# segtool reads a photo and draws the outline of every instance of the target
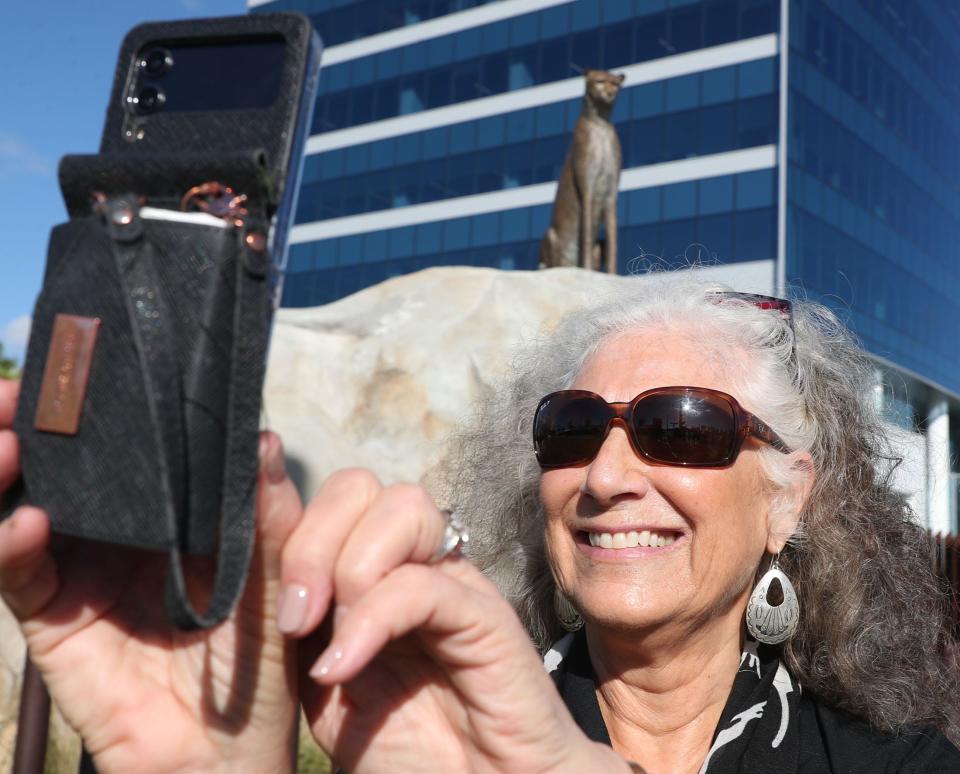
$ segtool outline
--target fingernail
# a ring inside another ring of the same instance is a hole
[[[312,678],[316,680],[329,677],[334,676],[343,659],[343,651],[331,643],[331,646],[322,654],[309,673]]]
[[[281,633],[288,634],[298,631],[305,622],[309,600],[308,589],[302,585],[294,584],[289,584],[282,589],[278,603],[277,622],[277,628]]]
[[[268,454],[267,465],[267,475],[269,480],[273,483],[279,483],[283,481],[286,475],[283,446],[278,437],[273,447]]]
[[[334,611],[333,621],[334,629],[338,628],[343,618],[345,617],[349,610],[348,606],[337,605]]]

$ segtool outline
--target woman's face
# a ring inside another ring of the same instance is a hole
[[[548,556],[560,586],[590,623],[621,629],[649,628],[669,624],[691,630],[720,615],[739,618],[757,567],[768,542],[767,516],[770,497],[764,492],[755,440],[746,440],[734,465],[723,469],[693,469],[650,464],[633,451],[624,428],[615,423],[596,458],[585,466],[544,470],[541,479]],[[610,338],[588,359],[571,387],[593,391],[611,402],[627,402],[646,389],[672,385],[699,386],[720,390],[741,399],[716,358],[709,358],[683,336],[630,333]],[[591,545],[591,536],[605,543],[618,533],[636,531],[641,542],[648,531],[651,545],[622,548]],[[731,350],[729,359],[742,356]]]

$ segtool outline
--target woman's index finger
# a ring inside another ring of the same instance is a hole
[[[12,426],[16,410],[20,387],[20,382],[11,380],[0,379],[0,429],[8,428]]]

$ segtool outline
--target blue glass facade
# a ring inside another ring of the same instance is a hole
[[[780,0],[295,0],[275,0],[253,10],[299,10],[310,15],[328,46],[291,247],[283,304],[302,307],[330,301],[389,277],[431,266],[462,264],[522,269],[535,269],[540,238],[549,221],[551,196],[541,192],[558,177],[581,104],[578,70],[601,67],[630,72],[612,116],[624,149],[619,214],[620,271],[641,270],[651,255],[669,261],[695,242],[722,262],[767,261],[778,259],[778,144],[780,140]],[[960,393],[960,365],[951,322],[959,316],[960,268],[949,255],[960,239],[960,137],[960,11],[944,0],[790,0],[786,116],[785,248],[780,266],[788,284],[836,308],[875,354],[955,393]],[[743,152],[770,150],[767,161],[743,158]],[[548,89],[559,89],[551,98],[533,97]]]
[[[329,131],[570,78],[576,68],[615,68],[777,31],[778,5],[774,0],[715,0],[675,3],[627,0],[580,0],[556,5],[537,11],[332,65],[321,72],[320,90],[324,96],[314,115],[314,132]],[[284,0],[270,5],[271,9],[285,7]]]
[[[318,29],[324,30],[324,41],[327,46],[333,46],[418,23],[499,0],[306,0],[300,1],[284,2],[284,9],[300,11],[308,15]]]
[[[253,10],[299,10],[311,16],[333,54],[321,74],[321,95],[314,117],[314,146],[308,148],[285,285],[284,306],[304,306],[327,302],[392,276],[431,266],[460,264],[526,269],[536,268],[539,240],[549,221],[550,205],[546,198],[479,213],[440,213],[424,222],[383,226],[378,216],[408,207],[438,206],[463,197],[528,190],[557,180],[582,102],[581,68],[665,65],[657,74],[626,81],[613,118],[621,139],[624,170],[775,146],[779,132],[777,62],[773,37],[779,26],[779,0],[537,0],[522,4],[507,0],[496,3],[299,0],[276,0]],[[686,175],[674,182],[643,183],[622,193],[619,203],[620,270],[634,270],[647,256],[682,256],[689,245],[701,242],[720,261],[772,260],[776,251],[776,176],[771,157],[762,169],[747,165],[742,171]],[[432,19],[433,32],[357,50],[339,45]],[[761,50],[736,51],[720,64],[707,61],[692,67],[680,64],[683,54],[759,41],[770,43]],[[523,90],[566,83],[564,96],[524,105]],[[435,125],[406,128],[402,121],[439,108],[446,115]],[[478,12],[479,5],[501,17],[473,25],[456,22]],[[503,106],[471,114],[475,104],[504,99]]]
[[[542,205],[419,224],[291,245],[284,299],[285,306],[307,306],[331,301],[390,277],[440,265],[470,265],[509,269],[536,269],[540,238],[549,224],[551,205]],[[618,200],[620,250],[618,271],[624,273],[642,268],[644,258],[658,255],[667,259],[682,257],[690,244],[702,244],[712,257],[725,262],[771,259],[776,249],[775,175],[771,169],[624,192]]]
[[[960,316],[960,267],[952,255],[960,237],[960,159],[957,58],[960,53],[960,25],[950,3],[882,0],[876,1],[790,0],[787,276],[810,295],[839,309],[873,353],[960,394],[960,380],[956,323]]]
[[[534,108],[520,110],[308,156],[305,163],[297,222],[319,220],[557,180],[573,129],[581,109],[581,97]],[[760,60],[624,89],[618,99],[614,117],[621,139],[625,168],[775,143],[778,135],[775,59]]]

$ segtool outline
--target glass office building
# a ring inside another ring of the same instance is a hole
[[[289,259],[283,305],[308,306],[328,302],[392,276],[442,264],[533,270],[572,129],[581,109],[584,68],[612,69],[627,76],[612,117],[624,148],[619,201],[619,271],[640,272],[649,264],[696,257],[737,265],[757,289],[776,293],[792,286],[838,310],[878,359],[878,395],[893,420],[925,429],[924,468],[936,472],[922,502],[935,529],[955,528],[957,477],[944,487],[960,428],[960,360],[954,321],[960,318],[960,266],[949,258],[960,228],[959,174],[960,7],[947,0],[255,0],[250,11],[299,10],[312,18],[327,46]]]

